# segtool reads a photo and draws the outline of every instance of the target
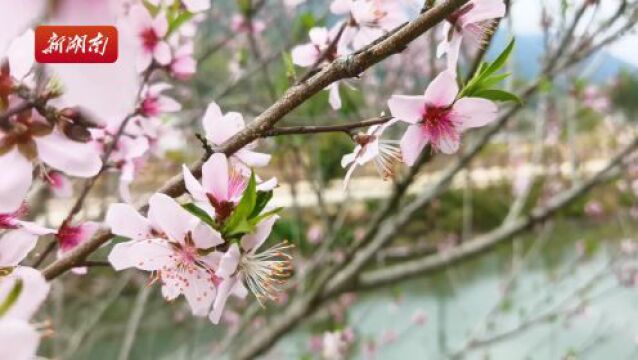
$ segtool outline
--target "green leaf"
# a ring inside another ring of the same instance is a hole
[[[491,63],[485,71],[489,75],[493,74],[500,70],[505,64],[511,54],[513,49],[515,45],[515,39],[512,39],[506,48],[501,53],[494,62]]]
[[[167,36],[171,34],[172,34],[172,32],[176,30],[182,25],[193,17],[194,14],[193,14],[189,12],[186,11],[182,12],[173,19],[170,21]]]
[[[251,219],[257,217],[266,206],[273,196],[273,191],[258,191],[257,194],[255,206],[252,212],[249,216],[248,218]]]
[[[254,172],[251,172],[250,179],[246,188],[243,193],[242,197],[232,213],[224,223],[223,232],[229,234],[238,233],[234,228],[238,227],[249,218],[255,208],[257,200],[256,181]]]
[[[498,74],[486,77],[478,86],[482,89],[489,89],[506,79],[506,78],[510,76],[510,73],[500,73],[502,74]]]
[[[279,213],[283,208],[279,207],[259,215],[255,217],[250,219],[250,223],[254,226],[255,226],[262,221],[266,219]]]
[[[296,71],[292,58],[291,54],[285,51],[282,55],[283,60],[286,72],[286,75],[288,79],[295,79],[296,77]]]
[[[205,223],[212,227],[215,227],[215,222],[213,218],[205,211],[197,206],[193,203],[186,203],[188,204],[183,204],[182,207],[190,213],[195,216],[201,220]]]
[[[523,104],[520,98],[513,94],[503,90],[493,89],[486,89],[484,90],[480,90],[473,94],[474,97],[477,97],[495,101],[503,101],[501,102],[510,101],[515,102],[518,104]]]
[[[21,293],[23,288],[23,283],[22,279],[17,279],[13,287],[5,299],[0,304],[0,317],[4,315],[13,305],[17,300]]]

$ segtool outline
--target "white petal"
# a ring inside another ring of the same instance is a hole
[[[0,179],[0,213],[11,213],[18,209],[22,204],[31,185],[33,168],[31,163],[15,149],[0,157],[0,168],[4,172]]]

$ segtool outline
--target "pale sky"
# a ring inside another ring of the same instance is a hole
[[[559,8],[560,0],[515,0],[513,6],[512,16],[514,30],[518,33],[540,33],[540,24],[541,4],[545,3],[549,7]],[[622,40],[613,45],[609,49],[614,55],[623,60],[638,66],[638,35],[634,34],[627,36]],[[601,9],[602,13],[610,13],[617,9],[618,0],[601,0]]]

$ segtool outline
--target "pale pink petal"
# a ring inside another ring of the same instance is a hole
[[[452,34],[452,38],[447,47],[447,70],[456,75],[457,70],[462,40],[462,35],[456,31]]]
[[[42,16],[44,11],[47,7],[49,3],[39,0],[21,0],[19,1],[0,1],[0,24],[2,24],[2,31],[0,31],[0,59],[5,58],[5,52],[13,39],[26,30],[29,26],[33,26],[39,17]]]
[[[271,159],[271,155],[263,153],[257,152],[252,151],[244,148],[245,149],[241,149],[235,153],[235,156],[245,164],[250,167],[262,167],[268,165]]]
[[[459,118],[463,130],[470,128],[481,127],[490,123],[496,119],[498,112],[498,108],[496,104],[490,100],[479,98],[461,98],[454,105],[452,115]]]
[[[424,96],[393,95],[388,102],[388,106],[391,112],[392,116],[400,120],[411,124],[415,124],[422,121],[426,103]]]
[[[246,297],[248,294],[248,290],[241,281],[237,281],[231,290],[231,294],[237,297],[242,299]]]
[[[167,301],[171,301],[177,298],[181,293],[181,289],[182,283],[177,278],[176,271],[172,271],[162,271],[162,285],[161,289],[162,295]]]
[[[342,157],[341,164],[342,167],[345,168],[349,165],[355,160],[356,154],[360,151],[361,147],[360,145],[357,145],[354,149],[352,153],[347,154]]]
[[[258,184],[256,188],[258,192],[259,191],[270,191],[277,187],[278,183],[277,178],[274,177],[270,179],[262,182]]]
[[[152,20],[152,26],[157,36],[161,38],[165,36],[167,34],[168,28],[169,27],[167,18],[165,13],[161,12]]]
[[[135,210],[131,205],[120,203],[115,204],[111,204],[106,215],[106,223],[110,226],[111,230],[114,234],[132,239],[143,239],[150,238],[153,231],[152,227],[149,221]]]
[[[217,201],[225,201],[229,200],[229,195],[228,190],[229,184],[228,161],[225,154],[215,153],[203,164],[202,171],[202,184],[205,191],[213,196]]]
[[[164,239],[149,239],[147,240],[133,241],[125,243],[116,244],[109,255],[108,259],[112,266],[117,270],[129,267],[133,267],[147,271],[154,271],[161,270],[165,268],[173,268],[175,265],[174,252],[171,248],[170,244]]]
[[[28,29],[27,31],[12,42],[7,51],[7,58],[9,62],[10,70],[12,76],[17,79],[20,80],[24,79],[31,70],[35,62],[34,50],[35,46],[35,34],[32,29]]]
[[[90,177],[96,175],[102,166],[102,162],[95,146],[91,143],[82,143],[73,141],[69,139],[57,130],[55,130],[49,135],[35,138],[39,156],[42,161],[54,168],[72,176],[85,177]]]
[[[436,139],[436,143],[433,143],[433,146],[438,150],[445,154],[453,154],[457,152],[459,148],[460,144],[460,138],[454,134],[443,134]]]
[[[23,360],[32,360],[36,358],[36,354],[40,339],[40,334],[36,329],[25,320],[8,318],[0,320],[0,359]]]
[[[172,98],[167,96],[159,96],[158,99],[158,104],[161,112],[176,112],[182,109],[181,104]]]
[[[339,87],[338,82],[332,83],[334,84],[329,85],[327,89],[329,90],[329,104],[331,105],[332,109],[337,110],[341,109],[342,105],[342,103],[339,91]]]
[[[171,52],[170,47],[167,42],[161,41],[159,42],[158,42],[153,51],[153,56],[156,61],[161,65],[168,65],[171,61]]]
[[[149,200],[149,207],[148,218],[154,227],[161,228],[171,241],[179,242],[183,242],[187,233],[193,229],[198,224],[198,219],[190,214],[178,204],[175,200],[164,194],[156,193]]]
[[[307,44],[299,45],[293,48],[291,53],[293,64],[303,67],[308,67],[313,65],[318,60],[321,53],[314,44]]]
[[[234,287],[235,283],[239,280],[235,277],[233,277],[222,281],[217,290],[217,294],[214,301],[213,305],[212,310],[209,315],[209,320],[214,324],[218,324],[224,309],[226,302]]]
[[[216,289],[211,277],[211,274],[203,269],[198,269],[193,274],[189,274],[188,281],[183,288],[183,293],[192,311],[193,315],[198,316],[206,316],[210,309],[216,294]]]
[[[28,254],[35,246],[37,242],[38,236],[27,231],[18,229],[6,232],[5,234],[0,237],[0,267],[10,267],[17,266],[21,261],[25,259]]]
[[[0,279],[0,299],[5,299],[14,287],[17,281],[22,281],[22,290],[20,294],[13,304],[3,316],[3,318],[15,318],[25,320],[29,320],[38,309],[46,298],[50,288],[50,284],[48,284],[42,274],[37,270],[29,267],[17,266],[10,274],[5,276]]]
[[[474,7],[466,14],[461,17],[462,24],[475,23],[491,19],[500,18],[504,16],[506,12],[506,7],[503,0],[475,0],[470,2]]]
[[[309,37],[312,43],[318,46],[323,46],[329,43],[328,30],[324,27],[314,27],[316,28],[312,28],[309,32]]]
[[[275,222],[279,219],[279,216],[273,215],[262,221],[258,224],[252,233],[244,235],[241,240],[241,245],[242,249],[248,252],[255,252],[266,240],[269,236],[272,231],[273,226]]]
[[[402,155],[403,160],[408,166],[412,166],[415,162],[429,141],[425,134],[420,126],[416,125],[411,125],[413,126],[409,126],[402,138],[400,144]]]
[[[142,72],[147,69],[150,65],[153,59],[153,54],[150,53],[145,51],[141,51],[138,56],[136,60],[136,68],[138,72]]]
[[[208,106],[204,116],[202,119],[202,125],[205,132],[206,136],[209,140],[215,144],[220,144],[225,140],[218,136],[217,125],[221,120],[223,118],[223,114],[218,104],[211,102]]]
[[[459,91],[455,75],[450,71],[443,71],[431,82],[425,92],[424,96],[426,104],[441,107],[446,107],[451,105],[454,101]]]
[[[3,169],[3,173],[0,177],[0,213],[11,213],[18,209],[22,204],[31,185],[33,168],[31,163],[15,149],[0,157],[0,169]]]
[[[353,2],[353,0],[333,0],[330,6],[330,11],[335,14],[340,15],[346,14],[350,12]]]
[[[182,0],[186,8],[189,12],[194,13],[201,12],[209,9],[210,7],[210,1],[212,0]]]
[[[152,19],[149,13],[145,7],[141,5],[135,5],[130,8],[129,15],[130,20],[134,27],[139,31],[143,30],[152,25]]]
[[[200,223],[193,231],[192,236],[195,246],[200,249],[210,249],[214,247],[223,243],[224,241],[221,236],[220,233],[208,225],[204,223]]]
[[[239,248],[237,244],[233,243],[220,259],[219,265],[216,272],[216,276],[225,279],[230,278],[236,271],[240,258],[240,252]]]
[[[41,236],[42,235],[52,234],[56,233],[56,230],[54,229],[47,228],[45,227],[29,221],[15,220],[15,223],[22,229],[32,234]]]
[[[205,191],[202,186],[199,182],[192,174],[189,168],[185,165],[183,165],[183,174],[185,186],[187,190],[195,201],[200,202],[204,202],[208,201]]]

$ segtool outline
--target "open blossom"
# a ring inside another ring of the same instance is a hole
[[[187,300],[195,316],[203,316],[207,314],[216,292],[215,283],[218,279],[215,274],[213,258],[209,255],[202,255],[205,251],[223,243],[220,234],[187,212],[171,198],[163,194],[155,194],[150,198],[148,218],[142,216],[130,206],[125,204],[114,204],[109,209],[106,219],[114,234],[130,238],[130,241],[116,244],[107,258],[117,271],[133,267],[154,273],[153,278],[161,281],[163,297],[170,301],[183,294]]]
[[[267,239],[278,216],[274,215],[260,222],[253,232],[243,236],[239,245],[233,242],[228,249],[219,260],[219,264],[215,275],[221,280],[218,286],[217,294],[209,318],[214,324],[218,324],[228,298],[232,294],[243,297],[247,294],[246,288],[252,292],[260,303],[266,300],[277,300],[277,294],[282,291],[283,281],[291,275],[291,256],[284,251],[292,247],[284,242],[262,251],[257,252]]]
[[[216,153],[211,156],[202,166],[202,181],[201,185],[184,164],[183,168],[183,172],[186,188],[196,203],[204,209],[219,222],[221,223],[230,215],[241,198],[248,183],[248,178],[237,169],[230,164],[224,154]],[[272,189],[276,184],[276,180],[273,179],[262,183],[257,186],[257,190],[267,191]]]
[[[202,124],[208,141],[213,145],[218,146],[222,144],[231,137],[243,129],[245,125],[242,114],[235,112],[231,112],[223,114],[220,108],[215,102],[211,102],[208,106],[205,114],[202,120]],[[241,149],[234,154],[232,159],[236,160],[245,167],[262,167],[269,163],[271,155],[257,152],[251,150],[252,144]]]
[[[401,141],[401,150],[404,162],[411,167],[414,163],[426,145],[430,143],[433,149],[448,154],[454,153],[459,149],[461,133],[467,129],[483,126],[495,120],[499,108],[491,101],[480,98],[463,98],[456,100],[459,91],[454,74],[450,71],[445,71],[440,74],[430,83],[423,96],[393,95],[387,103],[393,116],[400,120],[410,124]]]
[[[346,187],[356,167],[364,165],[373,160],[379,174],[385,179],[393,176],[394,172],[393,167],[395,162],[400,161],[401,157],[400,151],[398,147],[398,141],[392,140],[384,140],[380,137],[387,128],[396,122],[395,118],[383,124],[370,126],[366,134],[360,134],[355,136],[355,140],[357,145],[352,153],[344,155],[341,162],[342,167],[350,166],[346,174],[344,182],[344,187]]]
[[[341,45],[341,41],[337,44],[334,43],[340,32],[340,26],[336,26],[329,30],[323,27],[317,27],[313,28],[309,31],[310,43],[300,45],[293,48],[291,54],[293,63],[302,67],[310,67],[316,65],[321,65],[332,62],[339,57],[347,53]],[[342,104],[339,92],[339,82],[334,82],[325,89],[329,91],[329,102],[332,108],[336,110],[340,109]]]
[[[374,41],[386,33],[394,29],[408,20],[405,10],[399,1],[375,0],[334,0],[330,8],[333,13],[338,14],[350,14],[350,18],[347,22],[346,28],[340,42],[352,47],[354,50],[358,50]]]
[[[137,67],[138,71],[144,71],[154,60],[161,65],[168,65],[171,61],[171,50],[169,45],[164,38],[167,34],[168,30],[168,22],[166,16],[163,12],[158,13],[155,18],[152,18],[148,11],[141,5],[136,5],[131,8],[129,16],[132,24],[136,32],[140,46],[140,52],[137,62]]]
[[[28,209],[27,205],[23,203],[19,207],[18,209],[12,212],[6,213],[0,213],[0,229],[11,230],[16,230],[21,229],[31,234],[36,236],[49,234],[56,232],[55,231],[39,225],[33,222],[21,220],[28,213]]]
[[[161,82],[150,85],[147,85],[142,91],[142,98],[140,106],[140,114],[147,117],[156,117],[166,113],[176,112],[180,110],[181,106],[177,101],[170,97],[161,93],[173,87],[170,84]]]
[[[506,11],[506,7],[503,0],[471,0],[460,9],[449,16],[443,27],[444,35],[444,39],[439,45],[437,52],[438,56],[447,55],[448,70],[456,72],[460,49],[463,37],[468,37],[477,44],[482,46],[485,45],[486,37],[494,31],[494,19],[500,18],[504,16]]]

